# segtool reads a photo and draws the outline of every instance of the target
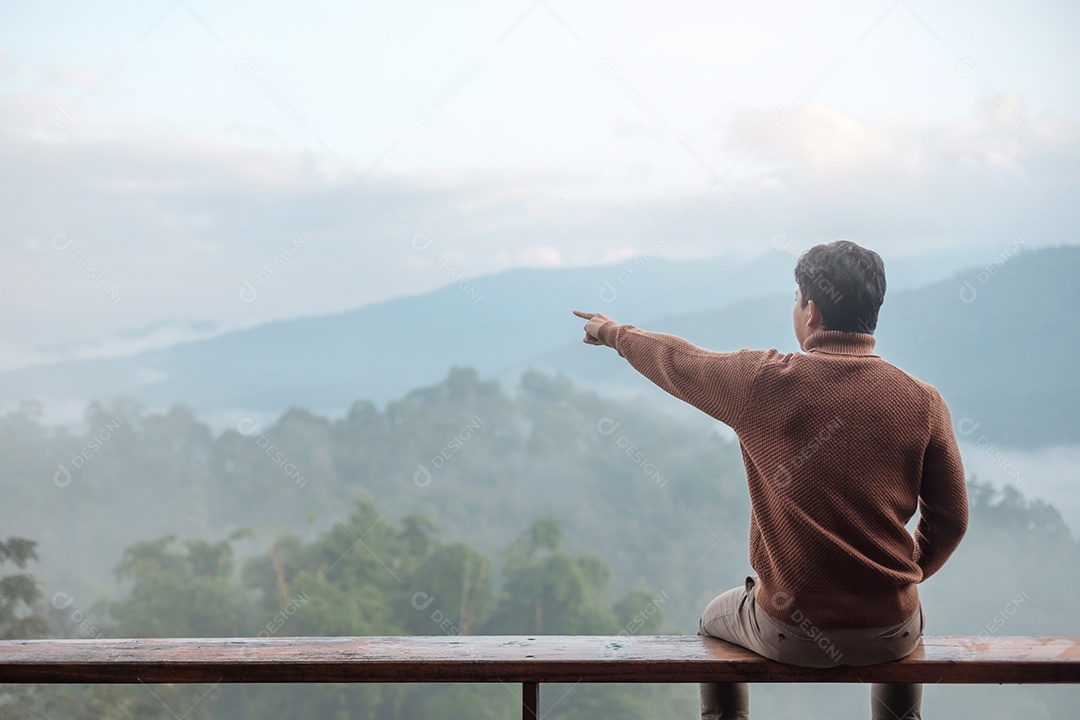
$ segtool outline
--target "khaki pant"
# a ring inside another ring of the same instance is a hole
[[[808,667],[832,667],[840,665],[870,665],[902,658],[914,650],[922,636],[924,625],[922,609],[900,624],[888,627],[820,630],[809,617],[794,626],[776,621],[756,605],[755,578],[747,577],[744,587],[735,588],[715,598],[705,609],[699,624],[699,634],[711,636],[742,646],[770,659],[789,664]],[[921,684],[874,684],[871,688],[871,706],[873,720],[919,720],[921,716]],[[703,720],[747,720],[749,716],[749,692],[746,683],[711,683],[701,685],[701,713]],[[796,617],[802,614],[794,607]]]

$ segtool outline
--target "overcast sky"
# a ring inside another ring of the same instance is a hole
[[[661,253],[675,259],[730,254],[746,258],[775,250],[777,236],[793,239],[786,252],[843,236],[867,244],[888,258],[959,246],[988,262],[1022,232],[1029,246],[1075,243],[1080,170],[1079,11],[1075,3],[783,2],[768,3],[512,1],[305,3],[102,2],[5,4],[0,12],[0,298],[8,309],[0,322],[0,370],[56,358],[121,353],[165,341],[283,318],[342,310],[447,284],[449,268],[469,278],[511,267],[598,264],[632,258],[664,233]]]

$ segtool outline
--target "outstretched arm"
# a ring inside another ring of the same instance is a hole
[[[604,314],[575,311],[574,315],[587,320],[583,342],[593,345],[606,345],[612,347],[640,373],[669,393],[736,429],[750,398],[753,382],[762,363],[773,351],[743,350],[731,353],[708,351],[674,335],[647,332],[630,325],[620,325]]]

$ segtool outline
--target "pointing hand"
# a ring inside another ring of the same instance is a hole
[[[574,310],[575,315],[588,321],[585,326],[585,335],[583,342],[593,345],[603,345],[598,336],[599,328],[605,323],[612,319],[603,313],[592,313]]]

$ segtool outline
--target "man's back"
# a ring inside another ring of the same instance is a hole
[[[749,400],[735,426],[742,445],[752,503],[750,555],[760,579],[759,599],[767,613],[784,622],[792,622],[796,608],[823,628],[888,625],[911,615],[918,607],[917,583],[936,570],[964,535],[967,515],[963,471],[946,407],[936,390],[873,354],[873,336],[821,330],[806,341],[807,354],[768,354],[755,378]],[[931,507],[951,507],[934,525],[921,527],[913,540],[905,526],[917,510],[920,494]]]
[[[959,542],[966,528],[967,508],[963,471],[947,408],[936,390],[873,354],[873,335],[823,330],[809,337],[805,354],[755,350],[724,353],[706,351],[676,337],[611,323],[598,336],[659,386],[731,426],[739,434],[751,499],[750,560],[760,577],[759,600],[767,613],[784,622],[792,622],[795,614],[811,618],[817,627],[871,627],[898,622],[918,609],[917,583],[937,570]],[[917,510],[921,494],[924,514],[914,540],[904,527]]]

